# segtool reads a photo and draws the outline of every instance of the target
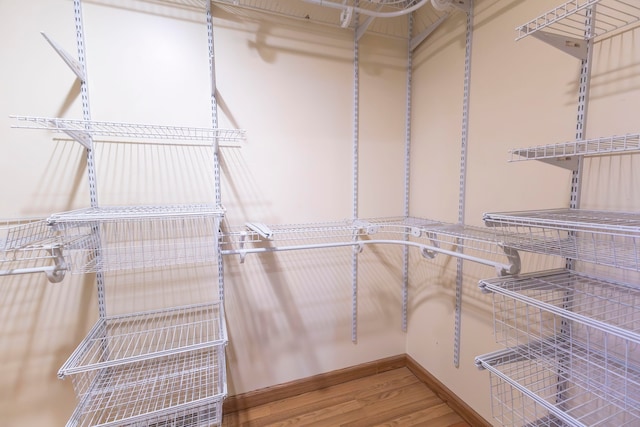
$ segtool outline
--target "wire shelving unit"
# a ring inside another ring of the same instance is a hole
[[[592,263],[631,270],[640,271],[640,213],[570,209],[545,210],[499,213],[488,213],[484,215],[485,223],[495,229],[496,237],[502,240],[504,244],[517,250],[560,256]]]
[[[477,357],[477,364],[491,371],[498,385],[494,385],[494,414],[509,412],[509,408],[497,408],[506,397],[504,382],[529,397],[567,425],[636,425],[640,420],[640,288],[567,270],[554,270],[515,277],[481,280],[480,287],[493,293],[495,335],[498,341],[509,349]]]
[[[623,29],[640,21],[640,6],[632,0],[570,0],[516,28],[518,40],[541,31],[563,36],[582,39],[596,39],[604,35]],[[598,11],[593,33],[585,35],[585,26],[591,6],[596,6]]]
[[[155,419],[164,417],[168,422],[179,423],[186,417],[192,421],[200,417],[208,423],[220,422],[222,401],[226,395],[226,375],[224,354],[227,338],[221,303],[203,304],[109,317],[100,319],[58,372],[60,378],[71,376],[80,403],[67,426],[153,425]]]
[[[172,205],[168,206],[141,206],[121,207],[115,206],[83,209],[56,214],[48,218],[49,225],[58,232],[65,251],[68,267],[74,273],[98,272],[173,265],[193,264],[217,261],[217,244],[219,225],[225,210],[209,205]]]

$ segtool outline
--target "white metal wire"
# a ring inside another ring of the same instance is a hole
[[[555,396],[556,401],[560,400],[567,413],[578,412],[581,416],[571,415],[586,425],[612,425],[609,415],[616,414],[615,422],[621,421],[640,423],[640,289],[620,283],[595,278],[565,270],[554,270],[546,272],[481,281],[481,287],[493,293],[495,334],[498,341],[511,349],[493,357],[495,363],[513,362],[517,360],[527,360],[527,370],[535,363],[535,369],[556,373],[557,390]],[[528,381],[524,372],[511,372],[522,379],[513,378],[516,382]]]
[[[217,141],[237,142],[245,139],[245,131],[237,129],[224,129],[185,127],[159,125],[111,122],[67,119],[24,116],[12,116],[17,122],[16,128],[37,129],[43,129],[77,135],[82,134],[93,137],[100,136],[127,138],[141,138],[163,140],[189,140],[210,141],[212,144]]]
[[[488,213],[484,215],[485,224],[495,227],[496,238],[503,241],[505,245],[518,250],[561,256],[566,258],[631,270],[640,271],[640,212],[619,212],[570,209],[548,210],[500,213]]]
[[[99,320],[76,350],[60,369],[58,374],[62,379],[66,376],[157,357],[172,354],[225,344],[227,337],[220,303],[214,304],[203,304],[109,317]]]
[[[47,221],[60,232],[69,269],[75,273],[98,272],[173,265],[192,264],[206,262],[216,262],[217,258],[216,246],[220,219],[224,210],[208,205],[173,205],[165,206],[107,207],[82,209],[53,215]]]
[[[27,218],[23,219],[0,219],[0,259],[10,259],[14,257],[10,252],[28,248],[37,245],[52,244],[56,243],[55,234],[51,227],[48,226],[46,219],[42,218]]]
[[[511,162],[529,160],[552,159],[563,158],[575,156],[592,156],[614,154],[640,152],[640,134],[634,133],[624,135],[605,137],[583,140],[579,140],[533,147],[513,149],[509,151]]]
[[[624,409],[607,399],[603,399],[597,392],[596,387],[591,387],[578,383],[574,383],[570,373],[559,371],[556,365],[549,367],[553,360],[542,358],[524,358],[517,353],[495,355],[488,355],[476,357],[476,363],[491,372],[491,387],[493,416],[501,425],[508,426],[620,426],[637,426],[639,421],[637,406]],[[558,386],[560,382],[564,383],[563,387]]]
[[[390,13],[395,14],[408,12],[418,4],[420,0],[360,0],[356,5],[356,0],[331,0],[331,6],[326,0],[323,5],[318,1],[292,0],[286,1],[260,0],[213,0],[215,6],[236,14],[245,14],[250,16],[250,12],[265,13],[308,22],[312,22],[338,28],[347,28],[357,31],[362,30],[355,21],[356,7],[361,9],[361,18],[359,24],[365,27],[367,32],[390,37],[406,39],[408,26],[405,17],[369,17],[363,13],[369,11],[375,14],[384,13]],[[429,3],[412,12],[418,17],[418,31],[431,25],[447,13],[434,10]]]
[[[222,402],[226,394],[226,379],[224,345],[188,352],[111,367],[73,376],[74,383],[80,402],[68,423],[67,427],[112,426],[203,426],[220,425],[222,418]]]
[[[516,28],[517,34],[516,41],[539,31],[543,31],[570,37],[585,39],[585,24],[589,7],[596,6],[596,19],[591,36],[586,37],[595,39],[603,35],[626,27],[640,21],[640,5],[634,0],[570,0]]]

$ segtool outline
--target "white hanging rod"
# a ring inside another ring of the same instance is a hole
[[[55,283],[60,282],[64,277],[66,270],[63,268],[56,266],[48,266],[44,267],[20,268],[15,269],[0,270],[0,276],[6,276],[26,274],[41,273],[45,273],[50,282]]]
[[[4,276],[26,274],[41,273],[45,273],[48,279],[52,283],[57,283],[63,280],[66,273],[67,267],[62,252],[62,248],[56,245],[46,249],[50,256],[42,259],[51,258],[55,264],[51,266],[29,267],[0,270],[0,277]],[[32,261],[36,258],[27,258],[23,261]],[[15,260],[15,262],[20,262],[20,260]]]
[[[427,258],[433,259],[437,253],[451,256],[493,267],[496,269],[498,275],[502,276],[510,274],[518,274],[520,270],[519,256],[517,252],[504,247],[505,253],[511,262],[510,264],[506,264],[449,250],[443,249],[439,247],[401,240],[361,240],[363,241],[349,242],[321,243],[317,244],[297,245],[275,247],[259,248],[254,248],[231,250],[221,250],[222,255],[239,255],[242,263],[247,254],[256,254],[286,251],[330,248],[360,246],[361,251],[365,245],[374,244],[391,244],[409,246],[420,248],[423,256]]]

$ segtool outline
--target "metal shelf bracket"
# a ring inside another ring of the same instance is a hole
[[[583,60],[587,58],[587,41],[583,39],[554,34],[542,31],[538,31],[530,34],[535,38],[544,42],[578,59]]]
[[[58,54],[74,73],[82,82],[85,82],[86,78],[83,68],[79,61],[78,61],[61,47],[59,44],[49,37],[43,32],[40,32],[45,39]]]

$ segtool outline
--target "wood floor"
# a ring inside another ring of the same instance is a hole
[[[330,387],[232,413],[224,414],[222,427],[240,426],[244,427],[255,426],[347,426],[351,427],[394,426],[465,427],[470,426],[411,372],[407,367],[387,371]]]

